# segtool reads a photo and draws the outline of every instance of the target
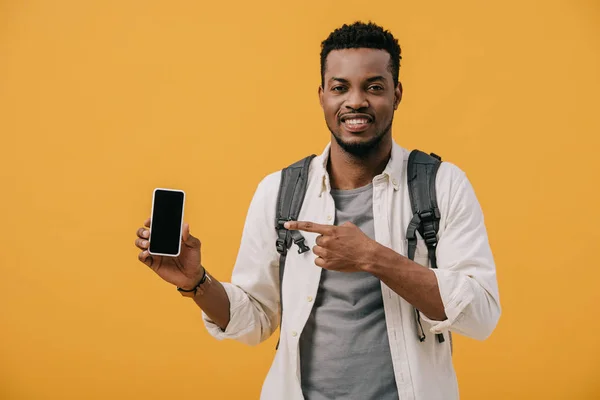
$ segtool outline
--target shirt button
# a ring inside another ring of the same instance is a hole
[[[394,178],[392,181],[393,185],[397,185],[398,183],[398,181]]]
[[[330,221],[332,220],[332,216],[330,214],[328,217],[327,215],[327,220]]]
[[[313,298],[310,296],[308,296],[307,299],[308,302],[312,302]]]
[[[296,331],[292,331],[292,336],[295,337],[297,336],[297,332]]]

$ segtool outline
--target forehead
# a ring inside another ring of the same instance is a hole
[[[344,49],[331,51],[327,56],[326,61],[325,78],[328,79],[332,77],[348,79],[358,79],[369,76],[378,75],[389,76],[390,80],[392,76],[389,70],[390,56],[388,52],[380,49],[359,48],[357,49]]]

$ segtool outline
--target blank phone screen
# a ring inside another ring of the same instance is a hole
[[[150,245],[149,249],[151,253],[174,255],[178,254],[180,248],[182,219],[183,217],[184,193],[179,191],[162,190],[158,189],[154,191],[153,210],[151,219],[150,238]]]

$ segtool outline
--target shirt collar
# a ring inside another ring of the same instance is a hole
[[[400,177],[402,176],[405,165],[405,160],[406,154],[405,150],[394,141],[392,141],[392,147],[391,156],[383,172],[374,178],[374,182],[379,179],[385,179],[390,184],[391,184],[394,190],[399,190],[400,184]],[[329,175],[327,171],[327,167],[328,159],[330,154],[331,142],[329,142],[325,147],[322,153],[315,158],[317,177],[321,183],[321,187],[319,193],[319,198],[325,191],[329,192],[331,189]]]

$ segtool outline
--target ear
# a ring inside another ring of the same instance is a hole
[[[397,110],[397,108],[400,102],[401,102],[403,90],[401,82],[399,81],[397,86],[395,89],[394,111],[395,110]]]
[[[319,102],[321,107],[323,108],[323,87],[321,86],[319,86],[318,89]]]

